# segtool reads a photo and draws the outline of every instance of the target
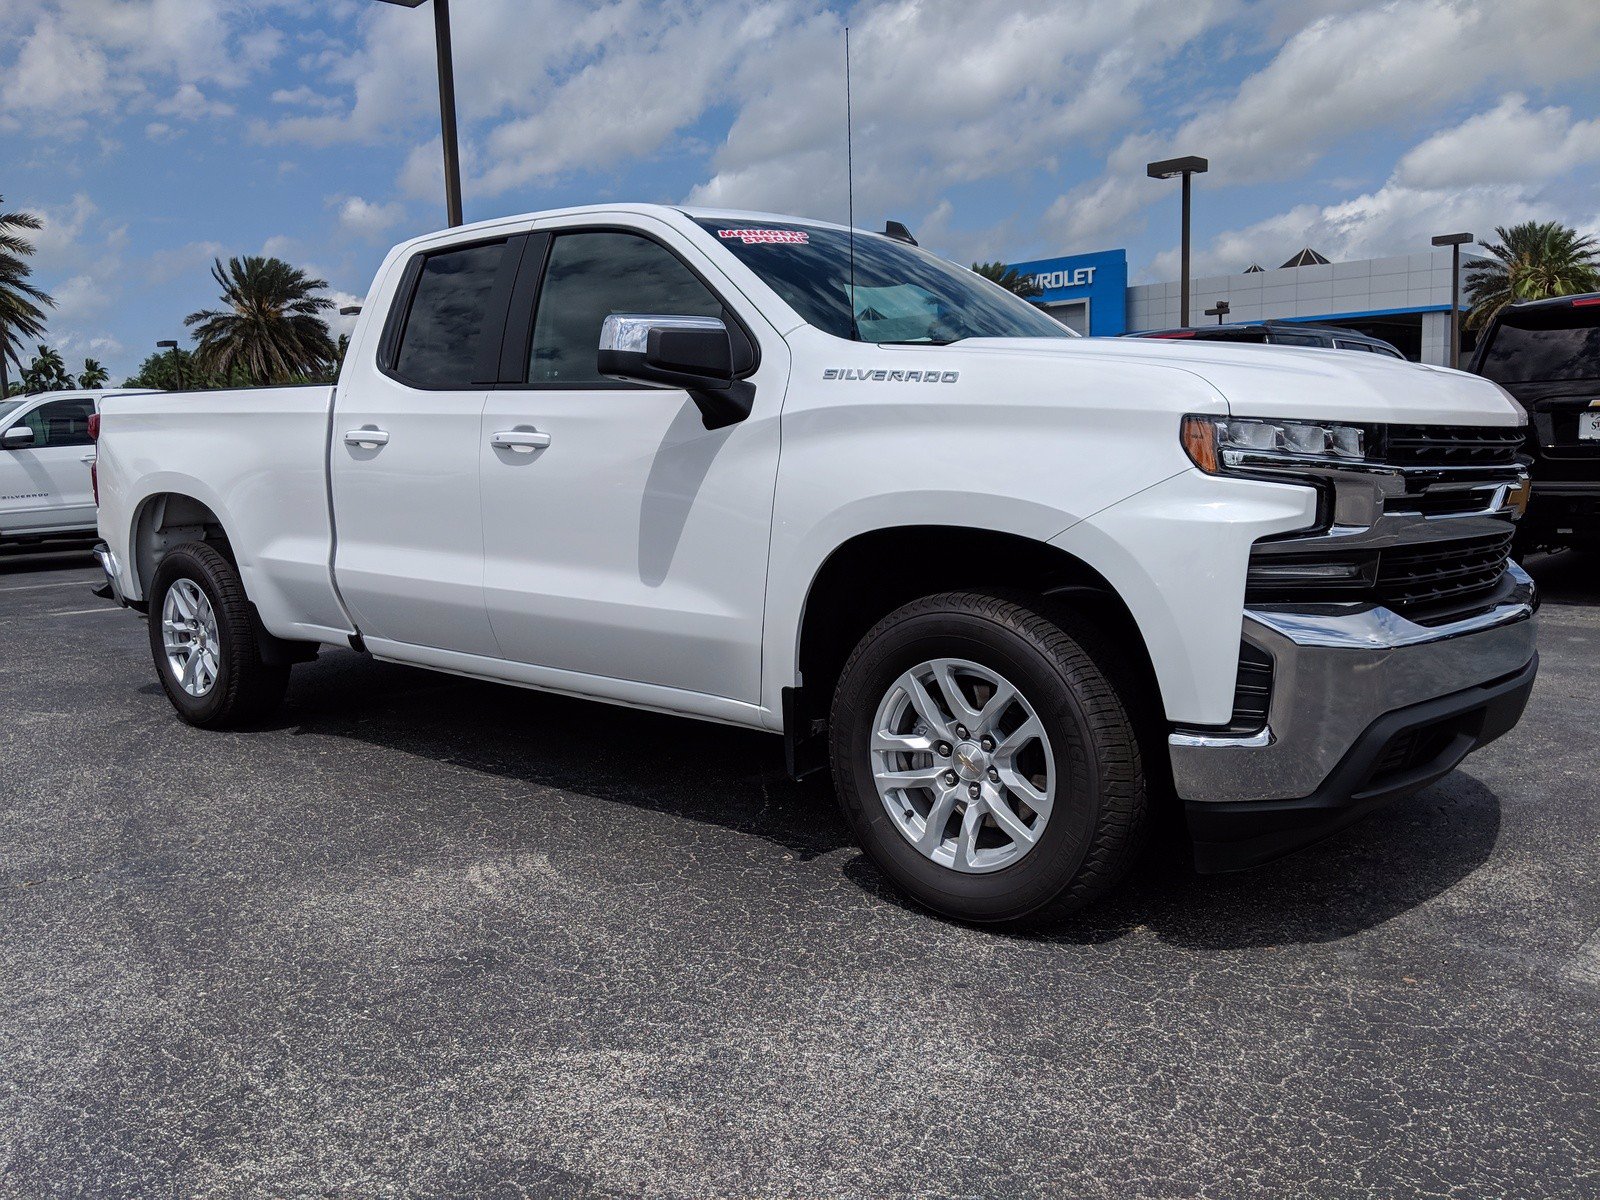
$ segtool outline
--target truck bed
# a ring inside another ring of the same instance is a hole
[[[159,518],[161,497],[168,492],[196,498],[211,509],[228,537],[245,584],[267,630],[283,638],[338,641],[350,628],[333,586],[330,563],[333,535],[327,487],[327,460],[333,386],[317,385],[120,396],[104,403],[97,451],[100,495],[99,531],[117,558],[122,589],[130,599],[141,599],[149,580],[141,565],[141,531]]]

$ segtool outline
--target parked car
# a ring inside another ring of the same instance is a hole
[[[1518,553],[1572,546],[1600,549],[1600,292],[1515,304],[1501,310],[1481,338],[1470,370],[1503,386],[1529,413],[1526,450],[1533,474],[1533,498],[1518,537]]]
[[[336,385],[116,398],[105,404],[98,447],[104,592],[147,613],[155,671],[182,719],[209,728],[256,720],[280,701],[291,666],[330,644],[437,670],[780,733],[797,776],[828,767],[855,835],[888,877],[929,908],[973,921],[999,921],[1090,902],[1116,884],[1166,799],[1181,798],[1202,869],[1248,866],[1300,845],[1437,778],[1519,720],[1536,671],[1533,582],[1509,559],[1524,415],[1496,384],[1378,356],[1079,337],[1004,289],[900,240],[789,217],[613,204],[492,221],[407,241],[388,255],[367,298]],[[612,733],[598,720],[589,751],[602,762]],[[693,774],[693,744],[660,770]]]
[[[48,537],[95,532],[96,514],[90,478],[94,452],[89,420],[104,396],[142,394],[128,389],[49,392],[0,400],[0,543],[37,540]]]
[[[1256,322],[1190,327],[1134,333],[1124,336],[1170,340],[1220,341],[1248,344],[1266,344],[1297,347],[1338,349],[1377,354],[1403,359],[1404,355],[1390,343],[1350,329],[1280,320],[1266,320]]]

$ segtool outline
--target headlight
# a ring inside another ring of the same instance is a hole
[[[1202,470],[1210,474],[1291,468],[1297,465],[1355,465],[1366,461],[1370,439],[1368,429],[1360,425],[1256,418],[1223,418],[1190,415],[1183,419],[1180,438],[1189,457]]]

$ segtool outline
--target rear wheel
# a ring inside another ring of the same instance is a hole
[[[282,699],[288,680],[289,666],[263,662],[256,635],[255,618],[236,569],[221,553],[203,542],[189,542],[170,550],[157,568],[149,597],[149,628],[153,658],[165,692],[180,716],[188,723],[207,728],[228,728],[256,721],[270,713]]]
[[[1094,627],[1066,615],[1053,620],[1029,605],[988,595],[952,593],[914,601],[886,617],[863,638],[844,668],[834,699],[830,739],[835,782],[842,805],[864,848],[891,879],[919,902],[945,915],[978,922],[1013,921],[1045,910],[1068,911],[1098,899],[1121,879],[1138,848],[1145,824],[1146,785],[1136,732],[1123,700],[1095,657],[1108,642]]]

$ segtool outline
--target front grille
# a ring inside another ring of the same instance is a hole
[[[1453,609],[1493,592],[1504,573],[1513,535],[1507,532],[1437,543],[1428,543],[1390,548],[1380,554],[1373,596],[1382,604],[1402,614],[1448,605]]]
[[[1246,595],[1247,603],[1363,602],[1380,604],[1424,625],[1464,617],[1476,602],[1487,601],[1499,586],[1505,571],[1513,535],[1508,527],[1504,532],[1391,547],[1378,551],[1340,551],[1333,548],[1316,554],[1275,555],[1258,547],[1253,555]],[[1312,567],[1321,564],[1343,564],[1348,578],[1330,582],[1325,568],[1320,577],[1308,571],[1300,580],[1292,575],[1296,566]]]
[[[1437,469],[1513,465],[1525,439],[1525,430],[1519,427],[1474,427],[1407,425],[1390,425],[1387,430],[1385,461],[1395,466]]]

